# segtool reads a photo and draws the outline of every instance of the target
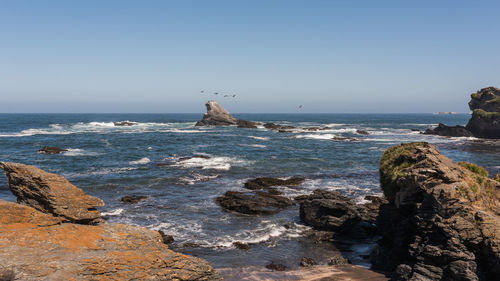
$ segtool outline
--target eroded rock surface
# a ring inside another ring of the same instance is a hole
[[[73,185],[63,177],[56,174],[46,172],[33,166],[15,163],[4,162],[0,162],[0,168],[4,170],[7,176],[8,186],[17,198],[18,202],[25,205],[30,206],[42,212],[51,214],[62,218],[66,221],[78,223],[91,224],[97,223],[102,221],[100,214],[96,207],[103,206],[104,202],[100,199],[87,194],[80,189]]]
[[[233,116],[219,104],[215,101],[211,100],[206,103],[207,113],[203,116],[202,120],[198,121],[195,126],[219,126],[238,125],[238,119]]]
[[[457,164],[442,154],[433,146],[427,143],[411,143],[396,146],[389,149],[382,155],[380,171],[382,189],[390,202],[381,206],[377,220],[378,228],[383,237],[379,242],[379,248],[372,253],[373,267],[377,269],[395,271],[399,280],[497,280],[500,275],[500,183],[487,177],[487,171],[471,163]]]
[[[216,199],[220,206],[227,210],[234,211],[245,214],[258,215],[268,215],[276,213],[285,208],[294,204],[293,201],[285,197],[266,191],[243,192],[235,191],[227,191],[224,195],[219,197]]]
[[[63,218],[41,212],[31,207],[0,200],[0,263],[6,268],[13,271],[17,280],[163,280],[222,280],[219,274],[204,260],[174,252],[163,243],[160,233],[140,227],[118,224],[87,225],[68,223],[63,223]]]
[[[272,178],[268,177],[264,177],[262,178],[258,178],[251,180],[247,181],[244,186],[248,189],[254,190],[263,189],[270,187],[279,186],[297,186],[302,184],[304,180],[304,178],[294,177],[287,179]]]
[[[479,90],[477,93],[471,94],[471,100],[469,104],[470,109],[473,111],[472,116],[467,125],[466,128],[474,134],[474,136],[482,138],[500,139],[500,89],[493,87],[490,87]]]

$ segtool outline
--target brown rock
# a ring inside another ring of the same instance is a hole
[[[44,147],[38,150],[38,152],[48,154],[57,154],[68,151],[67,149],[57,148],[59,147],[54,147],[44,146]]]
[[[302,184],[304,180],[304,178],[297,177],[293,177],[288,179],[284,179],[265,177],[261,177],[263,178],[257,178],[252,180],[248,180],[245,184],[245,188],[253,190],[264,189],[269,187],[278,186],[297,186]]]
[[[224,195],[219,197],[216,199],[220,206],[227,210],[234,211],[245,214],[260,215],[268,215],[276,213],[286,207],[293,205],[293,201],[285,197],[279,195],[275,195],[268,192],[261,191],[249,192],[227,191]]]
[[[62,218],[43,213],[27,206],[0,200],[0,239],[0,263],[15,272],[16,280],[207,280],[222,280],[219,274],[204,260],[174,252],[162,243],[162,238],[158,232],[140,227],[117,224],[101,224],[96,226],[67,223],[62,223]]]
[[[56,174],[49,173],[35,167],[16,163],[0,162],[0,166],[6,173],[9,187],[16,197],[18,202],[25,205],[30,206],[42,212],[51,214],[62,218],[67,221],[78,223],[89,224],[97,223],[102,221],[100,213],[95,208],[104,205],[101,199],[88,195],[80,189],[70,183],[63,177]]]
[[[148,198],[148,196],[140,195],[131,195],[129,196],[125,196],[121,198],[121,201],[124,203],[130,204],[134,204],[139,202]]]

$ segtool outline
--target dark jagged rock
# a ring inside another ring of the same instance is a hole
[[[268,177],[264,177],[262,178],[258,178],[251,180],[247,181],[244,186],[248,189],[254,190],[265,189],[269,187],[278,186],[297,186],[302,184],[304,180],[304,178],[295,177],[287,179],[272,178]]]
[[[115,122],[113,123],[115,127],[116,126],[132,126],[137,124],[138,123],[127,121],[121,121],[119,122]]]
[[[363,130],[356,130],[357,135],[358,134],[364,135],[368,135],[371,134],[367,131]]]
[[[338,255],[329,259],[328,265],[333,266],[335,266],[349,264],[351,263],[350,260],[340,255]]]
[[[379,242],[379,246],[372,254],[373,267],[377,269],[396,272],[398,280],[497,280],[500,273],[500,183],[486,177],[487,172],[476,165],[468,163],[457,164],[442,154],[433,146],[427,143],[410,143],[396,146],[385,151],[381,159],[380,174],[381,186],[390,203],[381,205],[377,222],[379,231],[383,238]]]
[[[251,247],[247,244],[237,241],[238,242],[233,242],[233,245],[237,248],[243,250],[249,250],[250,248]]]
[[[140,195],[132,195],[128,196],[125,196],[121,198],[121,200],[123,203],[134,204],[139,202],[148,198],[148,196]]]
[[[180,162],[185,161],[196,158],[203,159],[208,159],[212,158],[210,156],[202,155],[196,155],[192,156],[181,157],[176,161],[178,161]]]
[[[289,132],[287,131],[297,128],[293,126],[283,126],[278,124],[270,123],[265,123],[263,126],[268,129],[274,130],[277,131],[282,131]]]
[[[293,201],[283,196],[272,194],[268,192],[262,191],[249,192],[227,191],[224,195],[217,198],[217,202],[226,210],[234,211],[245,214],[258,215],[268,215],[276,213],[286,207],[293,205]]]
[[[237,122],[238,128],[257,128],[257,125],[258,123],[252,121],[242,120],[238,120]]]
[[[195,126],[221,126],[238,125],[238,119],[231,115],[231,114],[215,101],[211,100],[206,103],[207,113],[203,116],[202,120],[198,121]]]
[[[266,265],[266,268],[270,269],[274,271],[284,271],[288,269],[287,266],[283,265],[284,264],[279,264],[272,262],[270,264]]]
[[[365,238],[374,236],[376,233],[376,228],[375,223],[378,212],[378,207],[386,200],[373,196],[367,197],[366,200],[372,200],[372,202],[365,204],[356,204],[348,198],[343,196],[338,192],[319,190],[314,190],[313,194],[305,196],[300,196],[294,199],[300,203],[300,218],[305,224],[309,225],[318,230],[323,230],[336,232],[337,236],[342,236],[352,238]]]
[[[338,141],[349,141],[349,142],[353,141],[357,141],[359,139],[348,137],[340,137],[336,136],[331,138],[333,139],[331,140]]]
[[[424,134],[437,135],[443,136],[458,137],[472,137],[473,135],[472,133],[463,126],[458,125],[454,126],[448,126],[441,123],[439,123],[439,124],[436,128],[432,129],[427,129],[424,133]]]
[[[479,90],[477,93],[471,94],[471,100],[469,103],[469,107],[473,112],[471,118],[466,126],[467,129],[474,134],[474,136],[481,138],[500,139],[500,89],[493,87],[490,87]]]
[[[56,174],[49,173],[35,167],[16,163],[0,162],[0,166],[6,173],[9,187],[16,197],[18,202],[25,205],[30,206],[42,212],[52,214],[71,222],[87,224],[94,224],[102,221],[101,215],[96,208],[104,205],[104,202],[100,199],[89,195],[70,183],[63,177]]]
[[[172,235],[165,234],[162,230],[160,230],[158,231],[162,238],[162,242],[165,244],[170,244],[174,242],[174,239]]]
[[[38,150],[38,152],[48,154],[57,154],[68,151],[67,149],[57,148],[59,147],[54,147],[44,146],[44,147]]]
[[[300,266],[304,267],[308,267],[313,266],[317,264],[312,258],[304,257],[303,257],[300,262]]]

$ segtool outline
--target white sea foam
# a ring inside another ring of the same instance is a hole
[[[115,209],[108,212],[101,212],[101,215],[104,216],[117,216],[123,213],[124,209],[120,208],[116,209]]]
[[[83,149],[74,149],[70,148],[66,151],[62,153],[65,156],[95,156],[100,155],[100,153],[87,151]]]
[[[204,182],[215,179],[219,177],[219,175],[206,175],[196,174],[192,174],[192,175],[180,178],[179,181],[188,185],[192,185],[198,182]]]
[[[151,162],[151,160],[147,157],[143,157],[145,158],[142,158],[138,160],[134,161],[130,161],[129,164],[132,165],[136,165],[147,164]]]
[[[257,140],[269,141],[270,139],[269,137],[265,137],[251,136],[247,136],[250,138]]]
[[[266,145],[256,144],[238,144],[241,146],[248,147],[260,148],[264,148],[268,147]]]
[[[173,166],[179,166],[185,168],[196,168],[205,169],[226,170],[230,170],[232,164],[244,165],[249,163],[243,160],[231,157],[224,157],[210,156],[206,154],[204,155],[210,158],[194,157],[187,159],[178,160]]]
[[[302,139],[300,138],[311,139],[328,140],[333,138],[337,136],[338,135],[332,134],[304,134],[302,135],[297,135],[293,137],[295,138],[297,138]]]

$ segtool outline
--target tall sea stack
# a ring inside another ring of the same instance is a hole
[[[489,87],[480,90],[476,93],[471,94],[471,100],[468,105],[473,112],[472,117],[466,126],[466,128],[475,136],[481,138],[500,139],[500,89],[493,87]]]

